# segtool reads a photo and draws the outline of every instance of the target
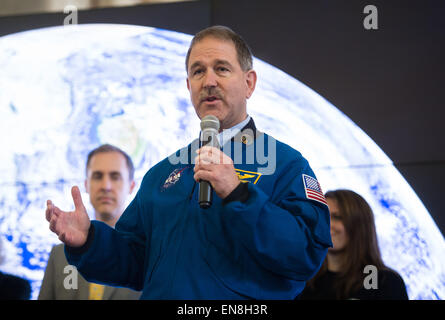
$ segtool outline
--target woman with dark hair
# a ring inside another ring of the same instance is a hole
[[[337,190],[327,192],[325,196],[329,207],[331,218],[331,233],[333,248],[329,248],[327,256],[317,274],[309,281],[300,298],[304,300],[325,299],[352,299],[375,300],[404,300],[408,299],[405,285],[403,280],[398,273],[384,265],[378,245],[373,213],[368,203],[358,194],[349,190]],[[375,275],[370,274],[375,270]]]

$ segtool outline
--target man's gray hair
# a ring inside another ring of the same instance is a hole
[[[188,65],[191,51],[194,45],[205,38],[212,37],[218,39],[227,41],[231,41],[234,45],[237,52],[238,61],[243,71],[248,71],[253,68],[252,55],[251,49],[249,47],[242,37],[229,28],[224,26],[216,25],[204,29],[196,34],[192,40],[186,56],[186,70],[188,74]]]

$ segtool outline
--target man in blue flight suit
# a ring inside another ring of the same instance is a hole
[[[71,189],[76,210],[64,213],[48,199],[46,214],[50,227],[66,245],[65,253],[69,262],[74,265],[88,281],[127,287],[143,291],[141,299],[293,299],[303,290],[306,281],[317,272],[331,244],[328,208],[321,189],[309,164],[298,151],[257,130],[246,110],[246,103],[255,89],[257,74],[252,68],[252,55],[246,43],[228,27],[215,26],[200,31],[193,39],[186,58],[187,84],[196,113],[200,119],[208,115],[215,115],[220,120],[220,149],[207,146],[198,149],[194,142],[152,167],[146,174],[136,196],[113,229],[98,221],[90,221],[84,207],[77,186]],[[211,208],[203,209],[199,207],[197,181],[209,180],[215,194]]]

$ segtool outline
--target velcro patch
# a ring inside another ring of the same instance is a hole
[[[261,176],[261,173],[248,171],[245,170],[235,169],[237,175],[240,181],[245,183],[249,182],[255,184],[256,184]]]
[[[326,205],[327,205],[327,203],[325,197],[323,193],[320,185],[316,179],[312,177],[305,174],[302,175],[305,192],[307,199],[317,201]]]

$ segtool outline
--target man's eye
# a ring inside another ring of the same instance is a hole
[[[202,69],[198,69],[194,71],[193,74],[194,75],[200,75],[198,74],[202,73]]]
[[[226,67],[219,67],[216,69],[220,72],[224,72],[229,71]]]
[[[112,174],[111,177],[111,179],[115,181],[120,180],[121,177],[120,174]]]

